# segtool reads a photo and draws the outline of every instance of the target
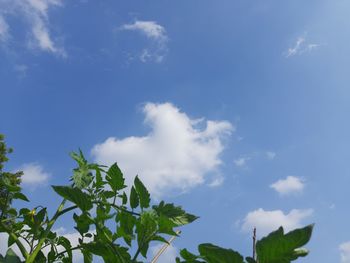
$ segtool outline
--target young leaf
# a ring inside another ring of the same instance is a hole
[[[88,165],[85,165],[78,168],[76,168],[73,170],[73,174],[72,179],[74,186],[80,189],[83,189],[90,185],[91,181],[92,183],[93,178],[92,174],[87,166]]]
[[[140,207],[143,208],[148,208],[150,203],[150,195],[148,191],[144,185],[138,177],[139,176],[136,176],[134,182],[135,187],[136,191],[138,194],[140,203]]]
[[[52,186],[52,187],[57,194],[77,205],[82,211],[86,211],[90,210],[93,206],[91,201],[88,195],[83,192],[78,188],[74,188],[66,186]]]

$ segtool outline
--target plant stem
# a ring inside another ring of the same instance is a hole
[[[0,223],[1,227],[3,227],[8,234],[10,236],[11,236],[20,250],[23,257],[26,258],[29,256],[27,251],[20,240],[19,239],[17,235],[15,233],[8,229],[7,228],[1,221]]]
[[[51,220],[49,222],[43,236],[42,236],[34,250],[25,262],[27,263],[31,263],[35,262],[35,259],[37,255],[41,250],[42,248],[43,243],[44,245],[45,240],[50,232],[52,227],[58,218],[59,217],[65,213],[70,211],[76,208],[78,206],[74,206],[64,209],[63,209],[66,202],[66,199],[63,199],[55,214]]]

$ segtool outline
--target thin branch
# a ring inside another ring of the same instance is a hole
[[[168,243],[164,244],[163,246],[158,252],[152,260],[151,263],[156,263],[159,258],[164,251],[168,248],[176,237],[177,236],[173,236],[169,239]],[[176,234],[178,235],[182,232],[179,230],[175,232],[177,233]]]

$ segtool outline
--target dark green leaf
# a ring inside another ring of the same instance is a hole
[[[13,199],[18,199],[29,202],[28,198],[23,194],[19,192],[16,192],[15,194],[14,192]]]
[[[201,244],[197,247],[199,251],[201,256],[207,260],[207,262],[214,263],[243,263],[243,257],[237,252],[231,249],[225,249],[209,243],[205,243],[207,244]]]
[[[125,242],[130,246],[131,246],[131,242],[134,237],[134,227],[136,222],[136,218],[131,214],[126,212],[121,211],[116,218],[116,219],[119,223],[119,226],[117,230],[118,235],[124,238]]]
[[[149,245],[149,241],[150,242],[157,232],[157,215],[151,211],[147,211],[142,213],[140,218],[136,225],[137,240],[139,248],[141,249],[141,253],[145,258],[146,256]]]
[[[258,263],[251,257],[246,257],[246,259],[247,263]]]
[[[258,263],[274,263],[289,262],[294,260],[300,257],[306,256],[308,252],[306,249],[302,249],[301,246],[305,245],[310,239],[312,233],[313,225],[310,225],[303,228],[292,231],[286,234],[285,235],[282,226],[277,230],[271,233],[266,237],[257,242],[256,246],[258,259]]]
[[[93,206],[91,201],[88,195],[83,192],[78,188],[74,188],[66,186],[52,186],[52,187],[57,194],[77,205],[81,210],[86,211],[90,210]]]
[[[186,260],[191,261],[193,261],[199,258],[199,256],[197,256],[191,253],[186,249],[182,249],[180,252],[181,257]]]
[[[10,235],[9,234],[8,241],[8,247],[10,247],[15,243],[15,239]]]
[[[192,222],[197,219],[198,219],[198,217],[191,214],[187,213],[179,206],[174,206],[174,204],[170,203],[171,204],[166,204],[162,201],[158,206],[153,206],[153,209],[157,212],[158,216],[163,215],[169,218],[175,225],[176,226],[181,226]]]
[[[84,257],[84,263],[92,263],[93,261],[93,254],[87,250],[86,249],[82,249],[83,259]]]
[[[21,260],[20,259],[16,254],[10,247],[7,251],[6,255],[4,259],[4,263],[21,263]]]
[[[144,185],[138,177],[139,176],[136,176],[134,181],[134,185],[137,193],[138,193],[140,203],[140,207],[143,208],[148,208],[150,204],[150,195],[148,191]]]
[[[122,173],[120,169],[116,163],[114,163],[109,169],[107,172],[106,177],[106,179],[108,183],[111,187],[114,192],[116,192],[126,187],[124,184],[125,179],[124,178]]]
[[[139,200],[138,195],[134,187],[134,186],[131,187],[130,198],[130,205],[132,209],[138,208],[137,207],[139,204]]]
[[[78,215],[74,213],[73,216],[74,221],[75,219],[76,225],[75,230],[76,228],[81,235],[82,235],[88,232],[90,227],[90,223],[91,225],[93,222],[90,218],[90,216],[86,213],[82,213],[82,214],[78,216]]]

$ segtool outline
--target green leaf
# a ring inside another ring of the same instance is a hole
[[[106,179],[108,183],[111,187],[114,192],[116,192],[126,187],[124,184],[124,182],[125,180],[121,171],[117,164],[118,163],[114,163],[109,169],[107,172],[106,177]]]
[[[70,241],[66,238],[62,236],[60,236],[57,241],[57,245],[59,245],[63,246],[65,250],[66,250],[68,255],[68,259],[69,259],[71,263],[72,261],[72,256],[71,245]]]
[[[190,262],[194,262],[192,261],[196,262],[195,260],[199,258],[199,256],[193,254],[186,249],[182,249],[181,251],[180,249],[180,254],[182,258]]]
[[[75,160],[77,161],[79,167],[74,169],[73,170],[73,175],[71,180],[73,181],[73,185],[79,189],[83,189],[90,185],[93,179],[93,177],[88,164],[81,150],[79,150],[79,154],[74,152],[71,153],[71,157]]]
[[[130,205],[132,209],[138,208],[137,207],[139,204],[139,200],[138,195],[134,187],[134,186],[131,187],[130,198]]]
[[[8,247],[10,247],[15,243],[15,239],[10,235],[8,237]]]
[[[122,204],[125,205],[126,205],[128,200],[127,196],[125,192],[124,191],[122,197],[121,195],[122,200]]]
[[[199,218],[198,217],[191,214],[187,213],[179,206],[173,206],[175,205],[171,203],[169,204],[165,204],[163,200],[159,205],[155,206],[153,206],[153,209],[157,212],[158,216],[163,215],[169,218],[175,225],[176,226],[180,226],[191,223],[192,222]]]
[[[93,254],[87,250],[83,249],[82,250],[83,257],[84,259],[84,263],[92,263],[93,261]]]
[[[93,206],[91,201],[88,195],[83,192],[78,188],[74,188],[66,186],[52,186],[52,187],[57,194],[77,205],[82,211],[86,211],[91,210]]]
[[[34,221],[36,225],[40,225],[43,221],[45,217],[46,213],[46,208],[44,208],[40,210],[34,217]]]
[[[266,237],[257,242],[256,247],[258,259],[258,263],[275,263],[288,262],[295,260],[299,257],[307,256],[308,251],[300,247],[304,245],[310,240],[312,233],[313,225],[309,225],[303,228],[294,230],[286,234],[285,235],[282,226],[277,230],[271,233]]]
[[[20,259],[16,254],[10,247],[7,251],[6,255],[3,262],[6,263],[21,263],[21,260]]]
[[[15,194],[14,192],[13,199],[18,199],[29,202],[28,198],[23,194],[19,192],[16,192]]]
[[[140,218],[138,222],[136,224],[137,242],[143,256],[146,257],[147,251],[148,251],[149,243],[155,235],[157,232],[157,216],[154,212],[150,211],[148,211],[142,213]]]
[[[86,164],[87,164],[87,162],[81,150],[82,149],[79,149],[79,153],[73,152],[70,153],[70,156],[77,162],[79,166]]]
[[[87,166],[83,166],[73,170],[73,174],[72,178],[73,184],[74,186],[80,189],[83,189],[90,185],[91,181],[92,183],[93,178],[92,174]]]
[[[138,193],[140,204],[141,209],[144,208],[148,208],[150,203],[150,195],[148,191],[144,185],[138,177],[139,176],[136,176],[134,182],[135,188],[137,193]]]
[[[239,253],[231,249],[225,249],[209,243],[205,243],[207,244],[201,244],[197,247],[199,251],[201,256],[207,260],[207,262],[214,263],[244,263],[243,258]]]
[[[76,225],[75,229],[77,229],[80,234],[83,235],[83,234],[88,232],[90,227],[90,223],[91,225],[93,222],[87,213],[83,213],[80,215],[78,215],[74,213],[73,216],[74,221],[76,222]]]
[[[110,263],[114,262],[121,263],[131,263],[130,256],[125,248],[103,242],[97,241],[98,242],[93,242],[82,244],[83,248],[93,254],[100,256],[104,259],[105,262]]]
[[[247,263],[258,263],[251,257],[246,257],[246,259]]]
[[[116,218],[116,221],[119,222],[119,226],[117,230],[118,235],[122,237],[129,246],[131,246],[131,242],[134,237],[134,227],[136,223],[136,218],[132,214],[122,211],[120,212],[119,212]]]

